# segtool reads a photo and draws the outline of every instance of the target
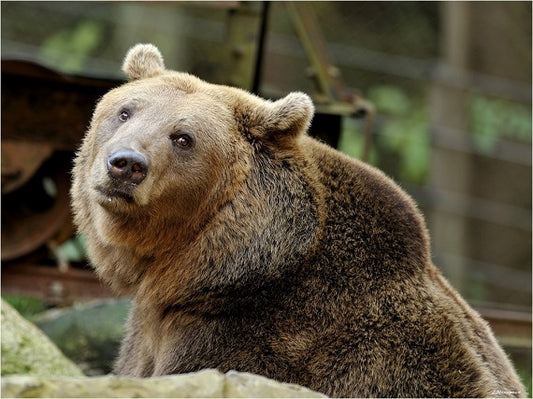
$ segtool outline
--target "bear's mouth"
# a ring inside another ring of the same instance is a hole
[[[105,197],[108,202],[112,202],[116,199],[121,199],[129,203],[134,203],[135,201],[134,197],[130,194],[129,190],[125,189],[115,188],[117,187],[109,188],[104,187],[100,186],[96,186],[96,190]]]

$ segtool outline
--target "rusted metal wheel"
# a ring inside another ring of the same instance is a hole
[[[72,232],[70,225],[69,189],[70,185],[69,163],[64,156],[53,156],[42,165],[38,171],[21,186],[14,190],[2,195],[2,208],[1,257],[2,261],[12,260],[31,253],[51,240],[60,241],[65,240]]]

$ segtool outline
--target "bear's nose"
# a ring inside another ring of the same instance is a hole
[[[145,179],[148,171],[148,166],[145,158],[140,154],[134,151],[128,150],[120,150],[110,155],[107,160],[107,169],[110,176],[115,179],[123,182],[137,185]]]

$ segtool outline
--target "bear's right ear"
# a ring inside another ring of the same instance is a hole
[[[294,139],[303,134],[308,130],[314,113],[314,106],[312,100],[308,95],[301,92],[292,92],[286,96],[273,102],[248,94],[241,102],[247,103],[244,107],[236,108],[236,120],[240,131],[247,140],[257,148],[262,145],[279,147],[285,144],[294,142]]]
[[[314,113],[314,106],[312,100],[307,94],[300,92],[292,92],[286,96],[268,105],[268,110],[265,114],[265,118],[262,122],[265,129],[274,135],[280,134],[294,136],[307,131]]]
[[[158,48],[151,44],[137,44],[129,50],[124,60],[122,68],[130,81],[156,76],[164,72],[165,68],[163,58]]]

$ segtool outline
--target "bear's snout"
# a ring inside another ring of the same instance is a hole
[[[145,179],[148,171],[148,167],[146,159],[140,153],[130,150],[120,150],[108,156],[107,163],[107,169],[110,177],[123,183],[138,185]]]

